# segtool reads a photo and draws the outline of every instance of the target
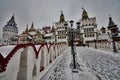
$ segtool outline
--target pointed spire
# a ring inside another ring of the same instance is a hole
[[[29,31],[34,31],[35,30],[34,27],[34,23],[32,21],[31,29],[30,27]]]
[[[59,22],[65,22],[65,20],[64,16],[63,11],[60,11],[61,13]]]
[[[16,27],[17,25],[15,21],[15,17],[14,19],[15,14],[13,14],[11,18],[7,23],[8,26],[11,26]]]
[[[32,21],[31,29],[34,29],[34,23]]]
[[[118,33],[119,31],[117,26],[113,21],[111,16],[109,14],[109,21],[107,29],[108,27],[109,31],[110,29],[112,33]]]
[[[108,26],[109,28],[115,26],[117,26],[113,21],[111,16],[109,14],[109,21]]]
[[[28,33],[29,29],[28,31],[28,23],[26,27],[25,33]]]
[[[89,19],[87,11],[83,8],[81,9],[83,9],[82,16],[82,20],[87,19]]]
[[[51,33],[52,31],[54,34],[55,30],[54,25],[52,25]]]
[[[10,21],[14,21],[14,18],[15,14],[13,14],[10,20]]]

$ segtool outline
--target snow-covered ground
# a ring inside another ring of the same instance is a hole
[[[81,47],[77,47],[76,50],[78,52],[77,57],[79,62],[79,59],[82,59],[82,63],[83,61],[88,68],[89,68],[89,72],[90,72],[97,77],[97,80],[120,80],[120,57],[119,55],[120,53],[113,54],[115,53],[112,52],[104,51],[91,48],[87,48],[83,47],[85,48]]]
[[[66,73],[72,75],[69,73],[71,73],[69,69],[68,71],[69,67],[68,69],[69,65],[68,67],[69,63],[66,63],[71,61],[67,58],[69,58],[67,53],[69,49],[68,49],[64,51],[63,56],[62,54],[59,58],[48,71],[41,79],[41,80],[72,80],[71,76],[67,75],[66,74]],[[70,79],[68,79],[68,78],[69,78]]]
[[[70,65],[72,60],[71,51],[70,49],[72,48],[69,48],[65,50],[63,54],[55,63],[48,71],[41,79],[42,80],[96,80],[96,78],[92,73],[88,71],[88,69],[84,63],[80,61],[83,61],[81,60],[80,59],[79,57],[80,62],[79,60],[80,68],[78,65],[78,68],[77,68],[79,72],[80,73],[73,73],[72,70],[73,70]]]
[[[79,75],[79,79],[74,79],[77,80],[120,80],[120,58],[119,53],[114,54],[113,52],[100,50],[98,49],[82,47],[76,47],[75,51],[77,52],[76,58],[79,65],[77,65],[77,68],[79,72],[78,75]],[[70,49],[72,48],[69,48],[65,50],[63,54],[53,65],[48,71],[42,78],[41,80],[75,80],[73,79],[74,77],[74,73],[73,75],[72,69],[70,65],[70,64],[72,60],[71,51]]]

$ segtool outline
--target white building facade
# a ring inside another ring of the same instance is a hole
[[[14,18],[14,14],[8,22],[7,21],[7,26],[6,24],[4,28],[3,26],[3,30],[2,41],[3,44],[8,44],[10,40],[10,38],[11,38],[17,35],[18,33],[18,28]]]
[[[48,34],[44,34],[44,38],[45,42],[50,43],[55,43],[55,37],[54,33],[46,33]]]
[[[90,18],[89,19],[88,14],[84,8],[83,10],[82,17],[83,18],[79,20],[81,24],[80,31],[81,29],[80,33],[81,32],[83,40],[83,43],[86,44],[88,42],[90,42],[97,39],[97,26],[96,17]]]
[[[103,27],[99,30],[98,31],[98,39],[96,40],[101,41],[111,41],[111,34],[110,30],[106,29],[108,28]]]
[[[61,12],[60,18],[59,22],[55,22],[55,31],[56,41],[57,43],[62,42],[63,42],[67,43],[68,41],[67,42],[67,37],[65,28],[64,24],[68,22],[69,21],[65,21],[65,18],[63,13]]]

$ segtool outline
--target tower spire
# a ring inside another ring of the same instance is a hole
[[[117,25],[113,22],[112,18],[109,14],[109,20],[108,27],[106,27],[114,33],[120,32],[119,31]]]
[[[14,13],[11,18],[7,23],[7,25],[14,27],[18,26],[17,25],[15,21],[14,15],[15,17]]]
[[[59,22],[65,22],[65,20],[64,16],[63,11],[60,11],[61,13]]]
[[[55,29],[53,24],[52,27],[51,32],[55,32]]]
[[[31,29],[34,29],[34,23],[32,21]]]
[[[30,27],[29,31],[34,31],[35,30],[34,27],[34,23],[32,21],[31,28]]]
[[[81,8],[84,10],[84,7]]]
[[[109,20],[108,27],[112,27],[116,25],[113,21],[111,16],[110,15],[109,13]]]
[[[25,33],[28,33],[28,23],[26,27]]]
[[[89,19],[87,11],[83,8],[85,7],[81,8],[83,9],[82,16],[82,20],[87,19]]]

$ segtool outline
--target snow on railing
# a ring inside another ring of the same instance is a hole
[[[50,48],[53,44],[55,50],[55,45],[57,48],[62,47],[62,44],[61,43],[55,44],[39,43],[38,45],[35,45],[31,43],[26,43],[28,44],[19,44],[15,45],[5,46],[0,47],[0,72],[4,72],[6,69],[7,65],[11,59],[14,54],[20,49],[28,47],[32,47],[34,51],[35,55],[36,60],[37,59],[40,51],[42,47],[46,46],[49,54]]]

